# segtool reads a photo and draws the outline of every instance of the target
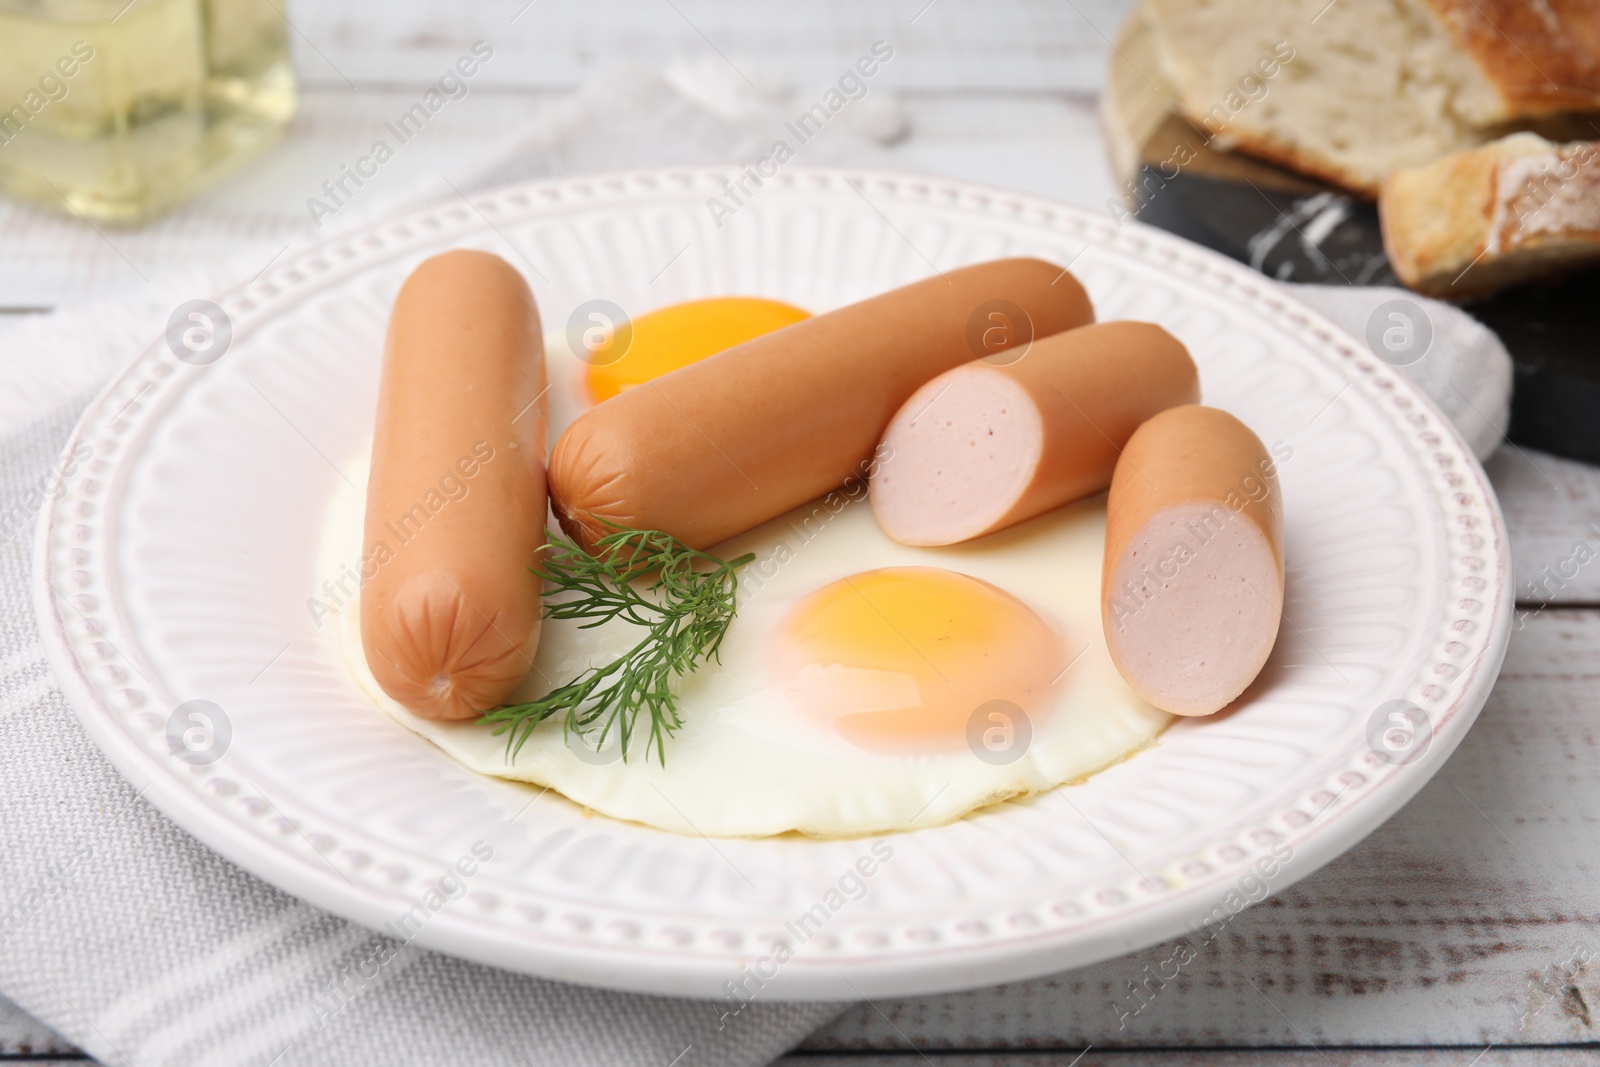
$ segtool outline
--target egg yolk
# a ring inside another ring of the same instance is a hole
[[[752,297],[721,297],[685,302],[652,311],[631,321],[631,336],[623,355],[613,362],[592,364],[587,371],[587,388],[593,402],[598,403],[631,388],[716,353],[810,317],[805,310],[779,301]]]
[[[1049,712],[1051,686],[1068,662],[1064,639],[1022,601],[980,579],[936,568],[898,567],[865,572],[831,583],[801,599],[778,628],[775,660],[785,688],[802,712],[831,723],[842,738],[869,752],[900,756],[952,751],[973,745],[989,728],[992,708],[1014,706],[1029,720],[1029,731]]]

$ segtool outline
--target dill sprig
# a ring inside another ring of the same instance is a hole
[[[564,714],[564,731],[577,732],[586,742],[601,723],[594,746],[601,749],[614,729],[625,761],[642,712],[650,716],[646,754],[652,746],[664,765],[664,739],[681,725],[671,684],[674,678],[692,672],[706,659],[715,658],[737,608],[737,569],[756,558],[751,553],[729,561],[687,547],[665,532],[614,527],[614,532],[597,540],[593,555],[553,530],[549,537],[548,552],[541,566],[529,568],[547,583],[545,615],[549,619],[582,620],[581,628],[594,628],[619,619],[648,630],[645,636],[621,658],[603,666],[590,668],[536,701],[499,706],[485,713],[482,722],[495,724],[494,736],[507,734],[507,759],[513,760],[538,724],[555,714]]]

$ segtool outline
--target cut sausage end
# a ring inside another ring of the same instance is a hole
[[[1137,322],[1090,324],[1037,339],[1024,354],[1009,363],[969,362],[927,382],[899,409],[887,428],[871,494],[881,529],[891,538],[913,546],[946,545],[995,533],[1106,488],[1112,479],[1120,450],[1141,425],[1164,409],[1195,401],[1199,383],[1192,359],[1181,343],[1157,325]]]
[[[896,541],[913,546],[949,545],[969,539],[989,530],[1007,513],[1032,478],[1043,447],[1044,427],[1035,403],[1023,387],[991,366],[979,363],[961,367],[929,383],[907,400],[882,437],[885,455],[871,481],[870,498],[881,530]]]
[[[1191,502],[1157,511],[1130,537],[1111,571],[1103,607],[1105,632],[1111,656],[1128,684],[1152,705],[1174,714],[1196,716],[1215,713],[1236,699],[1260,673],[1276,641],[1283,600],[1281,572],[1275,548],[1257,524],[1219,505]]]

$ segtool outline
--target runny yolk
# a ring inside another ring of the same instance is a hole
[[[810,317],[809,312],[779,301],[754,297],[718,297],[675,304],[645,314],[631,321],[631,338],[623,355],[613,362],[593,362],[587,370],[587,385],[591,400],[597,404],[623,391],[724,350]]]
[[[898,567],[868,571],[833,582],[802,598],[779,627],[774,658],[782,684],[802,712],[832,723],[840,737],[870,752],[901,756],[953,751],[981,743],[992,746],[994,724],[1030,732],[1049,713],[1052,682],[1068,663],[1064,639],[1022,601],[979,579],[938,568]],[[994,718],[993,709],[1019,709],[1029,723],[1008,722],[1016,711]]]

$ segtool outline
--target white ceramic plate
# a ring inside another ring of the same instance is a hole
[[[208,366],[181,361],[158,339],[88,408],[69,445],[95,454],[42,517],[37,546],[37,608],[55,670],[93,738],[154,803],[207,844],[283,889],[375,928],[422,906],[418,944],[538,975],[635,990],[713,996],[751,967],[771,998],[840,998],[939,991],[1062,970],[1154,943],[1303,877],[1385,821],[1444,763],[1483,704],[1504,655],[1513,603],[1506,532],[1486,476],[1448,423],[1394,368],[1258,274],[1166,235],[1045,200],[931,179],[789,167],[718,227],[706,205],[733,170],[654,172],[513,187],[373,226],[286,258],[248,286],[216,298],[231,322],[231,346]],[[989,809],[950,825],[891,837],[859,900],[849,874],[871,841],[703,840],[590,816],[551,793],[471,774],[371,704],[347,674],[305,605],[320,583],[317,540],[329,500],[370,434],[385,314],[403,278],[422,257],[459,245],[497,251],[525,268],[550,328],[595,296],[638,310],[715,293],[762,294],[822,311],[948,267],[999,256],[1035,255],[1074,265],[1102,317],[1157,320],[1192,348],[1207,398],[1294,452],[1281,466],[1287,513],[1288,590],[1283,631],[1268,669],[1237,710],[1208,720],[1178,722],[1154,748],[1075,787]],[[189,701],[212,701],[214,761],[197,766],[174,755],[168,727],[198,729]],[[473,871],[462,897],[431,911],[429,891],[479,841],[494,857]],[[1411,701],[1419,726],[1387,720],[1388,701]]]

